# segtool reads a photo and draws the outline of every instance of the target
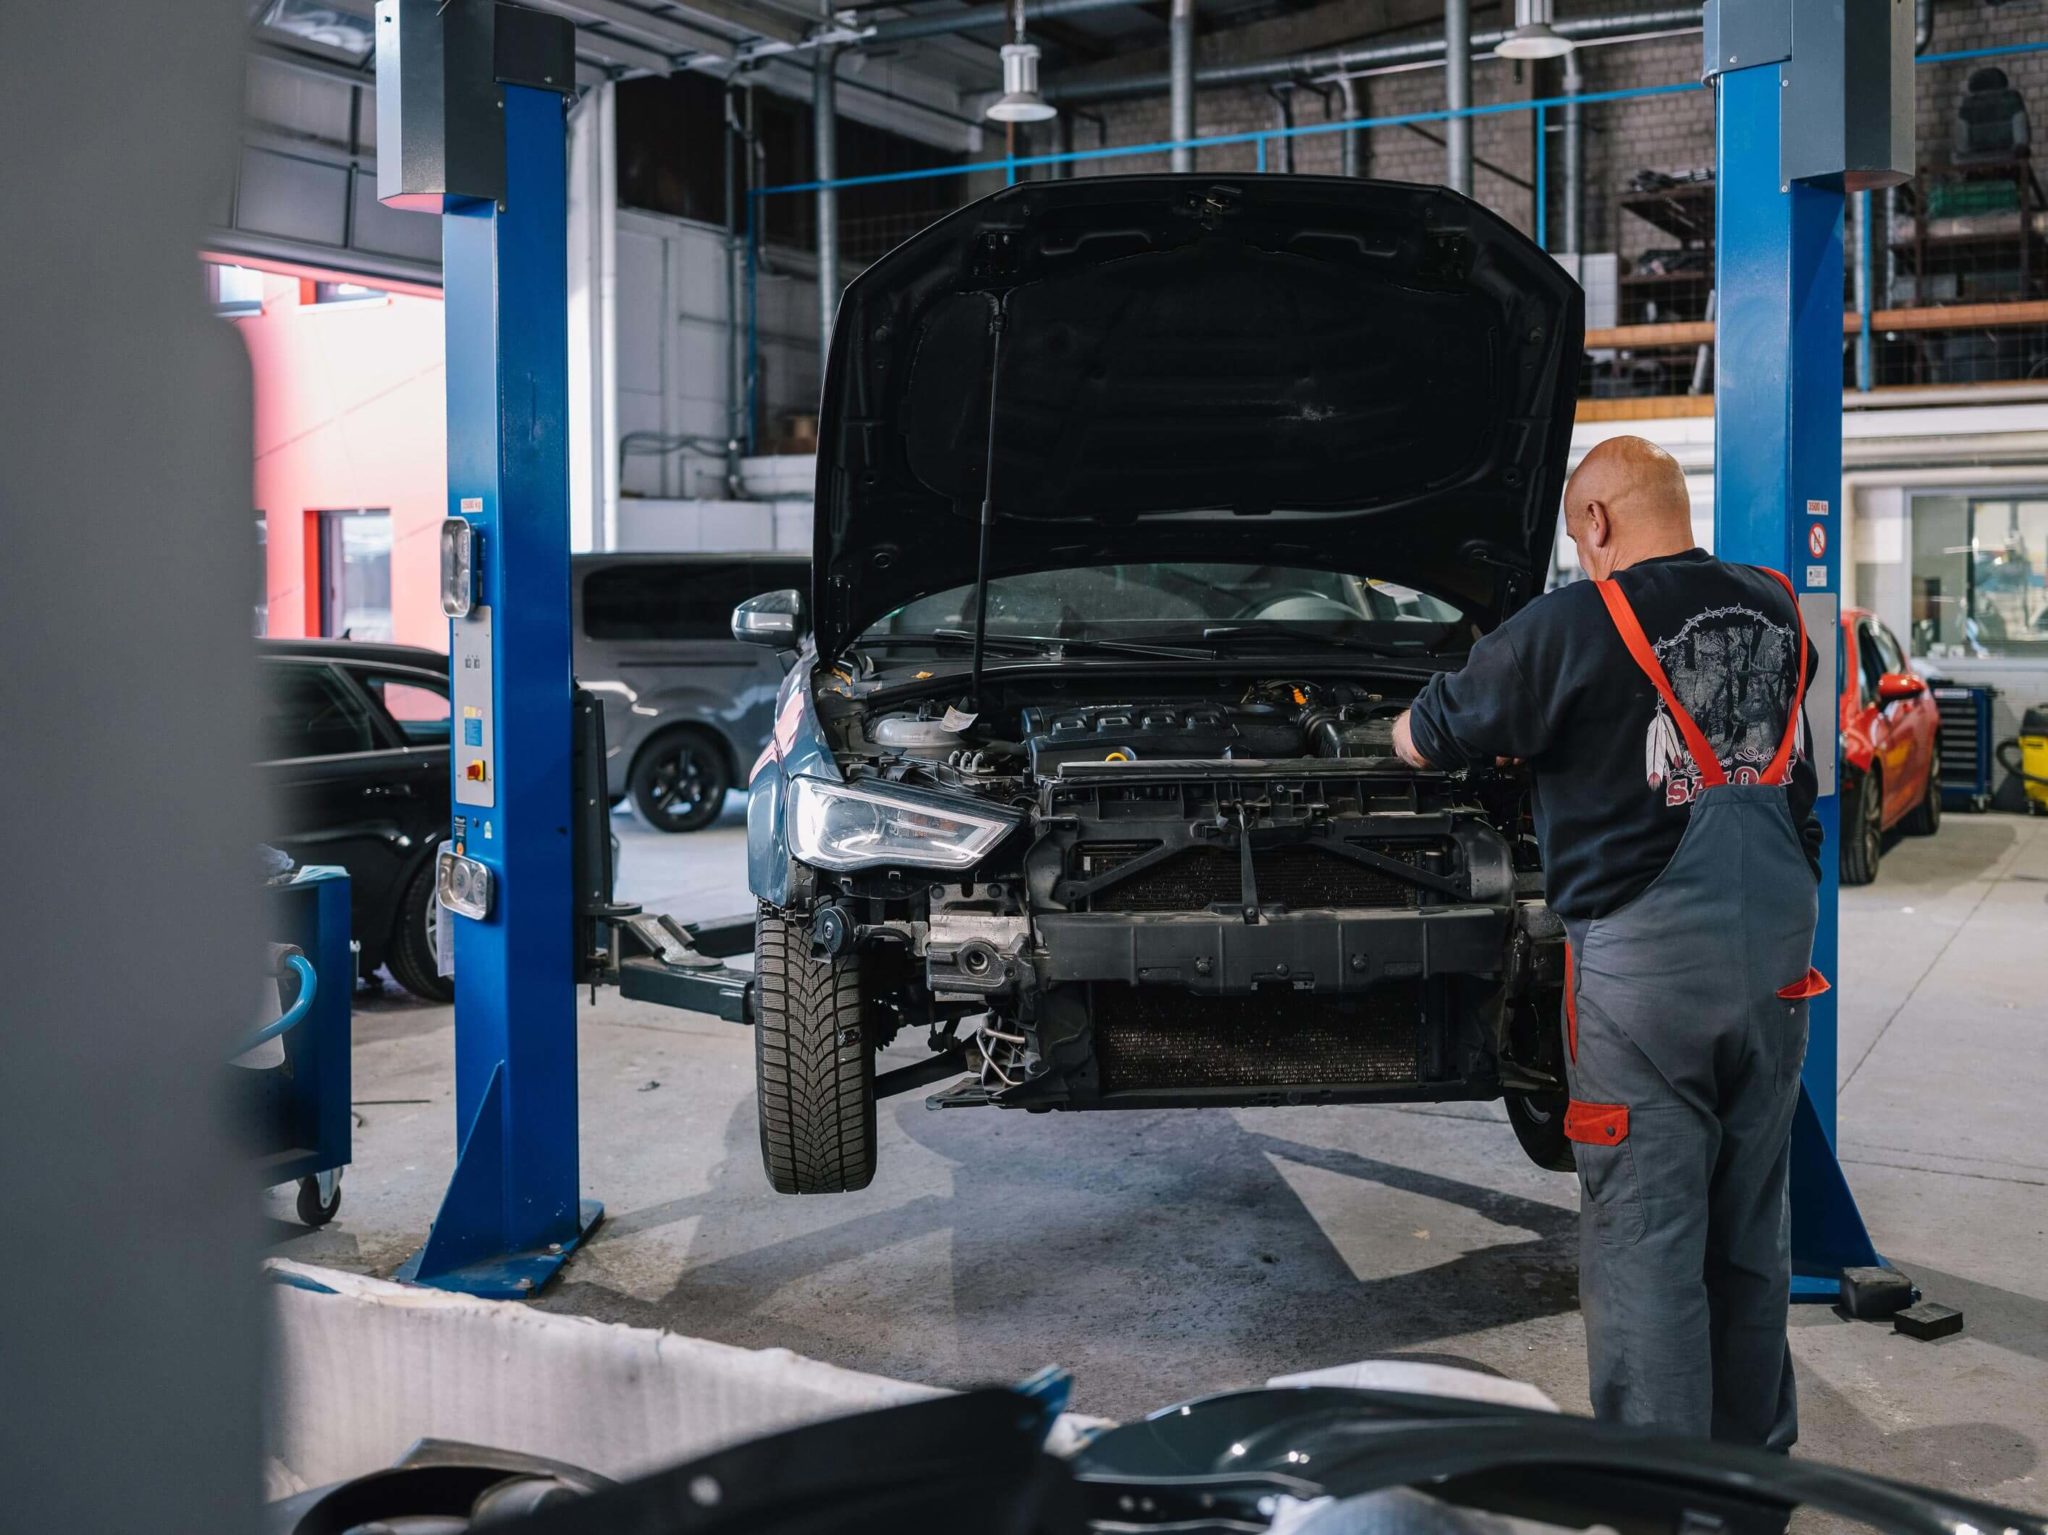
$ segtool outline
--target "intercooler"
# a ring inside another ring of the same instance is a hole
[[[1382,985],[1362,994],[1327,998],[1274,989],[1248,996],[1209,996],[1159,988],[1106,985],[1094,989],[1095,1047],[1105,1093],[1139,1089],[1300,1088],[1409,1083],[1434,1078],[1424,1046],[1424,984],[1418,982]]]

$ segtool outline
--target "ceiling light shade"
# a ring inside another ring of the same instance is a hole
[[[1573,50],[1574,43],[1553,30],[1553,0],[1515,0],[1515,27],[1495,48],[1495,56],[1511,59],[1540,59],[1558,57]]]
[[[1057,115],[1057,109],[1038,93],[1038,66],[1040,54],[1036,45],[1026,42],[1012,42],[1001,47],[1005,93],[986,109],[986,117],[999,123],[1047,121]]]

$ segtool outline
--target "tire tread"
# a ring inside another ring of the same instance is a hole
[[[873,1056],[858,961],[813,958],[807,934],[784,917],[764,907],[757,918],[755,1051],[760,1141],[765,1172],[778,1193],[850,1192],[867,1186],[875,1171],[877,1135]],[[847,1030],[854,1032],[850,1043],[840,1042]]]

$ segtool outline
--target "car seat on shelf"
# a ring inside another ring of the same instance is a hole
[[[1953,163],[1960,166],[2013,160],[2027,154],[2030,146],[2030,120],[2024,100],[2001,69],[1986,66],[1973,72],[1959,101],[1953,126]]]

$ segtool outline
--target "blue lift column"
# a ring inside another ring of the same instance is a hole
[[[1791,578],[1821,665],[1808,696],[1808,743],[1821,781],[1817,810],[1827,834],[1814,964],[1841,987],[1838,959],[1840,592],[1847,509],[1841,505],[1845,193],[1902,182],[1911,174],[1913,141],[1911,8],[1883,0],[1707,0],[1704,76],[1717,82],[1717,291],[1715,517],[1717,555],[1782,571]],[[1836,1157],[1837,989],[1810,1003],[1810,1039],[1793,1139],[1791,1174],[1794,1299],[1834,1299],[1841,1269],[1880,1263]]]
[[[571,801],[572,690],[569,627],[565,108],[574,80],[573,31],[566,19],[488,0],[380,0],[376,8],[380,200],[443,216],[449,514],[442,533],[442,600],[451,617],[453,849],[440,860],[442,919],[454,927],[458,1163],[427,1241],[398,1271],[403,1280],[502,1299],[529,1296],[547,1282],[603,1214],[579,1189]]]

